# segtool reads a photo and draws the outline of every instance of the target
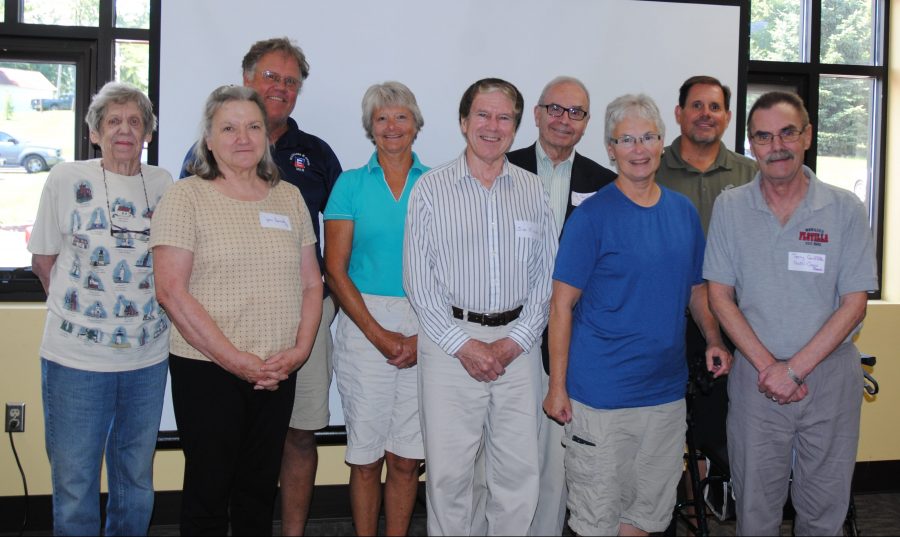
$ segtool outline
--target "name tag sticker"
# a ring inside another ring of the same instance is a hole
[[[580,205],[587,199],[594,195],[597,192],[577,192],[573,191],[571,194],[571,204],[576,207]]]
[[[291,223],[289,217],[273,213],[259,212],[260,223],[263,228],[267,228],[278,229],[287,231],[291,231]]]
[[[825,272],[826,255],[822,254],[818,254],[799,252],[788,252],[788,269],[791,271],[796,271],[818,273],[820,274]]]
[[[534,240],[538,240],[540,237],[540,229],[537,223],[524,220],[515,220],[515,234],[516,238],[526,238]]]

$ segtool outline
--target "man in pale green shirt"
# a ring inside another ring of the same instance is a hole
[[[588,92],[583,83],[573,77],[557,77],[547,84],[533,110],[539,137],[536,144],[511,152],[507,155],[509,162],[537,174],[541,179],[550,201],[550,205],[561,234],[565,221],[574,209],[598,190],[616,178],[616,173],[577,153],[574,148],[581,139],[590,120],[590,100]],[[528,535],[561,535],[564,522],[567,494],[563,461],[565,449],[560,445],[564,427],[545,415],[542,409],[538,440],[540,472],[540,486],[537,510]],[[542,353],[545,373],[542,377],[543,395],[548,391],[548,365],[547,334],[545,329],[543,336]]]

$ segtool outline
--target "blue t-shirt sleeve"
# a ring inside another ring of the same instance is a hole
[[[693,235],[693,242],[694,246],[692,272],[691,271],[692,286],[703,283],[703,265],[706,242],[702,228],[700,223],[699,216],[692,204],[689,209],[691,216],[691,224]]]
[[[353,195],[357,190],[355,177],[352,172],[344,172],[339,177],[331,191],[323,216],[323,220],[355,220],[355,212],[353,204]]]
[[[187,152],[183,160],[182,166],[179,175],[178,179],[182,179],[191,175],[194,175],[188,170],[188,166],[191,164],[195,157],[195,145],[192,145]]]
[[[586,209],[582,207],[574,211],[564,227],[555,263],[553,279],[580,289],[585,288],[594,270],[599,252],[599,240],[595,226]]]

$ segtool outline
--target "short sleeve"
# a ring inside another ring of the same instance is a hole
[[[287,191],[297,198],[293,204],[298,208],[299,230],[300,247],[316,243],[317,240],[308,209],[300,193],[299,189],[292,188]]]
[[[197,198],[192,184],[193,180],[188,179],[180,181],[167,190],[160,202],[151,221],[151,233],[150,248],[163,245],[176,247],[194,252],[197,246],[196,213]]]
[[[728,227],[726,203],[727,195],[722,193],[715,201],[707,237],[703,268],[703,279],[729,286],[734,286],[736,282],[736,274],[734,269],[732,253],[728,247],[731,243],[727,238],[729,231]]]
[[[849,203],[849,212],[841,254],[837,286],[838,294],[842,296],[849,293],[863,291],[875,291],[878,287],[876,261],[872,231],[869,227],[864,205],[854,195]]]
[[[52,169],[44,185],[39,203],[38,210],[27,247],[29,252],[38,255],[56,255],[61,252],[64,232],[60,227],[60,217],[58,213],[61,209],[59,205],[59,173],[64,173],[65,166],[58,166]]]
[[[338,179],[331,193],[325,210],[323,216],[323,220],[355,220],[355,211],[353,205],[353,195],[356,190],[355,185],[356,181],[353,173],[349,172],[343,172]]]
[[[553,279],[569,285],[579,289],[584,289],[588,282],[593,272],[595,264],[599,256],[600,244],[598,233],[589,214],[587,206],[574,211],[564,227],[557,254],[553,275]]]

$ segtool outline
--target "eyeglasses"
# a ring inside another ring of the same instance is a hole
[[[289,76],[285,76],[273,71],[267,70],[260,73],[263,79],[274,84],[279,84],[283,82],[286,88],[293,90],[300,88],[301,82],[299,79]]]
[[[780,137],[783,143],[789,143],[796,142],[800,137],[802,133],[806,130],[807,126],[805,126],[799,130],[794,127],[788,127],[775,134],[763,131],[759,131],[749,136],[757,145],[768,145],[774,141],[775,137]]]
[[[150,229],[146,228],[140,231],[128,229],[122,226],[117,225],[113,222],[115,214],[111,209],[109,198],[109,190],[105,172],[105,168],[101,163],[101,168],[103,176],[104,188],[108,212],[110,219],[110,235],[119,241],[123,246],[136,239],[144,242],[148,242],[150,238]],[[146,188],[146,183],[142,171],[140,167],[139,172],[141,178],[144,196],[147,206],[147,213],[152,215]],[[135,208],[131,208],[132,215]]]
[[[537,106],[545,108],[548,114],[553,117],[561,117],[564,112],[568,114],[569,119],[576,121],[582,121],[587,117],[588,111],[575,107],[566,108],[556,103],[552,103],[550,104],[540,104]]]
[[[124,227],[113,224],[110,225],[110,235],[120,241],[137,240],[144,242],[148,242],[150,239],[150,229],[146,228],[142,230],[131,230]]]
[[[610,142],[624,148],[633,148],[639,142],[644,145],[654,145],[660,141],[662,137],[660,134],[654,133],[647,133],[636,137],[631,135],[626,135],[616,138],[610,138]]]

